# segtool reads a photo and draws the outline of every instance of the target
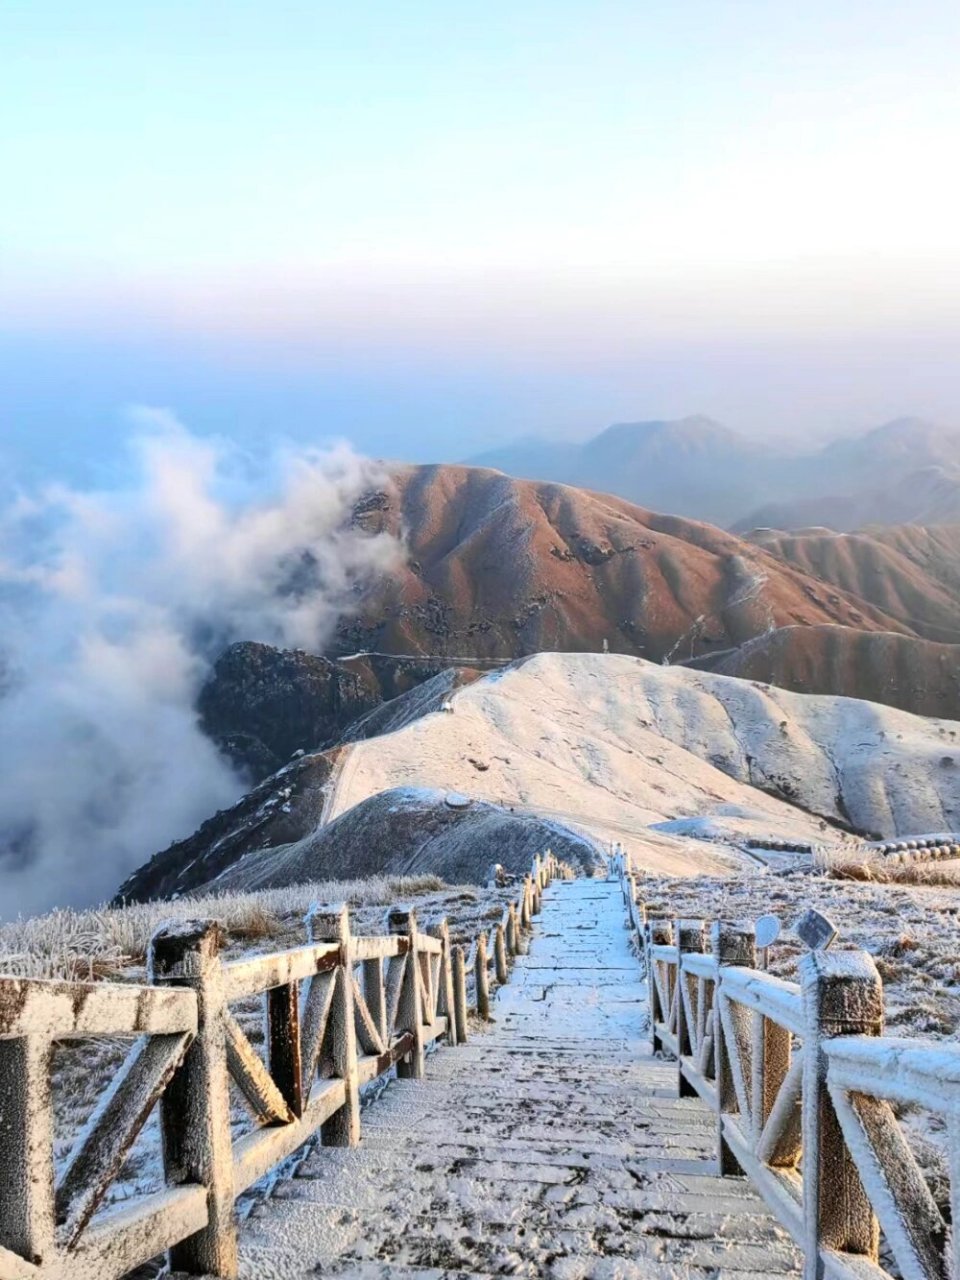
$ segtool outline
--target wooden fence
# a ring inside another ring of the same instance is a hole
[[[716,1111],[719,1172],[747,1175],[804,1253],[804,1280],[889,1280],[891,1273],[880,1265],[880,1230],[902,1280],[960,1280],[960,1046],[883,1036],[883,985],[872,958],[863,951],[813,951],[800,959],[800,983],[784,981],[758,969],[752,926],[659,918],[647,913],[624,857],[617,855],[611,864],[621,880],[629,920],[645,956],[653,1047],[677,1059],[679,1095],[699,1095]],[[946,1214],[937,1206],[901,1127],[896,1109],[904,1106],[928,1111],[945,1132],[952,1201]]]
[[[386,936],[354,937],[346,907],[309,913],[306,946],[227,961],[219,956],[223,933],[215,921],[186,921],[160,927],[150,943],[149,985],[65,982],[0,976],[0,1280],[111,1280],[168,1250],[172,1268],[187,1274],[233,1278],[237,1271],[236,1199],[319,1130],[324,1145],[353,1146],[360,1138],[360,1088],[395,1066],[399,1076],[422,1078],[427,1046],[442,1037],[450,1046],[465,1042],[468,1032],[467,973],[472,972],[477,1013],[489,1017],[491,967],[497,983],[505,982],[550,879],[572,874],[550,854],[537,858],[494,930],[478,937],[468,956],[451,944],[447,922],[423,933],[412,910],[390,911]],[[57,1040],[137,1037],[120,1071],[104,1093],[65,1163],[55,1171],[51,1063]],[[101,1207],[155,1104],[159,1106],[165,1189],[111,1207]],[[266,1055],[258,1056],[231,1010],[232,1004],[263,996]],[[254,1119],[253,1129],[234,1139],[231,1132],[230,1081],[238,1087]]]

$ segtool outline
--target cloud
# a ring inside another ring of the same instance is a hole
[[[194,707],[197,693],[221,648],[239,638],[315,650],[322,647],[369,577],[390,568],[398,547],[388,536],[368,537],[349,526],[354,500],[379,477],[376,466],[342,445],[327,450],[282,448],[255,458],[225,440],[196,438],[165,411],[135,410],[128,480],[112,488],[82,491],[59,484],[16,497],[0,515],[0,917],[103,899],[140,862],[243,793],[243,781],[200,730]]]

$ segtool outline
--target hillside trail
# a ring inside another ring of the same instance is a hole
[[[241,1274],[244,1280],[289,1280],[320,1276],[354,1277],[358,1280],[423,1280],[510,1275],[568,1280],[757,1280],[800,1275],[800,1257],[746,1182],[714,1175],[715,1117],[700,1101],[676,1098],[676,1065],[651,1057],[646,1025],[646,989],[624,928],[621,888],[610,881],[583,879],[550,885],[528,954],[519,957],[509,983],[498,990],[493,1024],[459,1048],[443,1048],[428,1057],[426,1081],[394,1080],[363,1114],[363,1138],[359,1149],[317,1148],[249,1216],[241,1233]]]

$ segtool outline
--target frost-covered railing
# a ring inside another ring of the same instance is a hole
[[[860,951],[812,952],[800,960],[801,983],[785,982],[757,968],[753,927],[696,920],[671,920],[649,916],[622,857],[612,863],[621,880],[630,925],[645,956],[653,1049],[677,1058],[680,1096],[700,1095],[717,1113],[717,1163],[722,1174],[746,1174],[804,1253],[804,1280],[888,1280],[892,1273],[880,1265],[881,1233],[902,1280],[960,1280],[960,1231],[947,1223],[960,1224],[960,1047],[883,1037],[883,986],[871,956]],[[945,1214],[935,1202],[893,1108],[906,1105],[938,1116],[946,1132],[951,1179],[951,1207]]]
[[[0,976],[0,1280],[112,1280],[168,1250],[174,1271],[229,1278],[237,1275],[236,1199],[319,1130],[324,1145],[355,1146],[360,1136],[360,1088],[391,1069],[414,1079],[424,1076],[426,1046],[441,1038],[452,1046],[466,1041],[468,1028],[467,968],[473,973],[477,1014],[489,1018],[490,968],[503,983],[551,879],[571,872],[550,854],[537,858],[489,938],[482,933],[467,957],[451,942],[446,921],[424,933],[411,910],[389,911],[385,936],[354,937],[346,907],[309,913],[307,946],[227,961],[221,957],[222,930],[215,920],[178,922],[161,927],[150,942],[149,985],[63,982]],[[128,1055],[61,1167],[56,1170],[51,1058],[58,1040],[137,1037]],[[165,1188],[103,1209],[111,1186],[155,1105],[159,1107]],[[263,998],[265,1054],[257,1054],[233,1007]],[[237,1137],[231,1131],[230,1085],[237,1088],[252,1116],[252,1128]]]

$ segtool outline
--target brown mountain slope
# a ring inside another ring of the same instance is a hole
[[[790,533],[768,529],[755,529],[748,538],[803,572],[867,602],[926,639],[950,644],[960,642],[960,523],[927,528],[917,525],[899,525],[840,535],[822,528]]]
[[[889,705],[920,715],[960,719],[960,646],[943,645],[904,635],[859,631],[837,626],[786,627],[756,638],[729,652],[695,660],[687,665],[721,674],[771,684],[795,692],[847,696]]]
[[[361,503],[354,519],[371,532],[386,529],[406,538],[407,563],[362,600],[357,615],[341,624],[337,645],[342,653],[354,648],[398,653],[443,654],[453,658],[510,658],[544,650],[598,651],[606,639],[611,650],[657,659],[689,657],[734,646],[773,627],[835,623],[871,630],[911,631],[881,611],[822,584],[758,546],[707,524],[654,514],[624,500],[551,483],[521,481],[481,468],[440,465],[396,467],[391,490],[371,495]]]

